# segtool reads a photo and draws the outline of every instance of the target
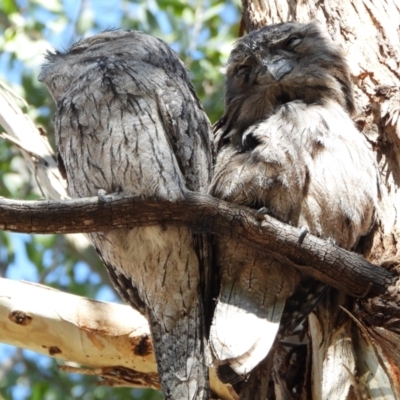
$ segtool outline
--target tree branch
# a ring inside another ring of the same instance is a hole
[[[148,322],[140,313],[129,306],[102,302],[69,294],[41,285],[0,278],[0,342],[24,348],[59,359],[83,365],[90,368],[80,368],[62,365],[61,369],[65,371],[99,376],[103,379],[102,383],[111,386],[152,387],[159,390],[158,376]],[[210,369],[210,383],[213,391],[223,400],[236,400],[235,392],[228,386],[222,384],[216,377],[215,370]]]
[[[299,229],[283,223],[269,216],[260,214],[253,210],[216,199],[210,196],[191,192],[187,192],[181,200],[174,203],[163,200],[147,200],[117,195],[107,195],[107,202],[100,201],[98,197],[57,201],[21,201],[0,198],[0,229],[17,232],[34,233],[60,233],[89,232],[128,228],[158,224],[166,224],[187,225],[195,232],[219,235],[228,235],[234,238],[247,241],[252,246],[342,291],[351,296],[358,297],[377,295],[382,293],[395,282],[394,276],[388,271],[370,263],[356,254],[347,251],[309,234],[303,240],[299,240],[301,234]]]
[[[38,184],[41,191],[46,197],[55,199],[66,198],[66,181],[62,179],[60,174],[50,145],[46,137],[37,129],[28,115],[24,113],[16,103],[16,98],[23,102],[8,86],[0,82],[0,124],[8,133],[0,136],[19,147],[28,165],[35,175]]]

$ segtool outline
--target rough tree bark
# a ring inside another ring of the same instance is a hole
[[[398,213],[400,173],[400,45],[400,3],[393,0],[352,0],[348,2],[332,0],[301,2],[294,0],[242,0],[243,8],[242,26],[249,32],[262,26],[292,20],[303,22],[318,20],[336,42],[345,49],[352,74],[358,110],[355,122],[374,148],[381,178],[379,208],[374,229],[358,244],[358,251],[372,262],[398,271],[400,246],[399,241],[399,217]],[[400,296],[398,287],[375,299],[350,301],[338,293],[331,295],[309,319],[309,343],[307,348],[290,349],[280,346],[276,351],[268,399],[358,399],[365,398],[400,399],[400,353],[398,344],[400,337]],[[263,371],[269,367],[265,365],[253,374],[248,385],[255,383],[266,386]],[[255,399],[248,389],[240,398]],[[337,308],[334,301],[343,305],[347,310]]]
[[[261,215],[252,209],[232,204],[206,195],[193,192],[186,192],[181,200],[174,202],[158,200],[140,199],[118,195],[106,195],[107,203],[102,203],[97,197],[66,200],[62,201],[24,201],[0,199],[0,228],[7,231],[31,233],[64,233],[105,231],[111,229],[121,229],[158,224],[188,225],[193,231],[228,236],[248,242],[248,246],[257,247],[259,251],[266,253],[320,280],[353,297],[362,297],[382,294],[389,288],[396,284],[396,276],[386,269],[377,267],[355,254],[312,235],[308,235],[299,242],[300,229],[292,227],[266,215]]]

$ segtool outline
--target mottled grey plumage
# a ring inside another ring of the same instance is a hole
[[[349,115],[355,111],[348,68],[340,49],[322,33],[316,23],[304,24],[291,22],[265,27],[237,41],[229,59],[226,72],[226,107],[224,115],[216,124],[216,142],[219,149],[215,174],[210,189],[212,195],[228,201],[257,208],[266,207],[271,215],[294,226],[307,227],[312,234],[335,241],[337,245],[347,249],[353,248],[360,237],[369,231],[373,222],[374,209],[377,196],[377,176],[373,156],[363,135],[357,131]],[[239,241],[235,242],[229,238],[219,238],[217,245],[217,261],[221,276],[221,289],[210,333],[210,344],[217,364],[229,364],[238,375],[245,375],[267,356],[279,332],[284,336],[306,317],[324,291],[324,286],[277,260],[258,254]]]
[[[104,32],[75,44],[65,53],[56,52],[48,55],[39,79],[46,84],[58,105],[55,120],[56,139],[61,167],[65,170],[71,197],[95,196],[100,190],[142,197],[178,200],[187,189],[204,193],[211,177],[211,152],[208,120],[195,94],[186,69],[175,53],[162,41],[142,33],[116,30]],[[202,296],[200,286],[207,271],[207,244],[203,237],[194,235],[188,228],[167,225],[94,233],[90,236],[109,272],[114,285],[124,299],[147,315],[151,328],[162,388],[166,399],[209,399]]]

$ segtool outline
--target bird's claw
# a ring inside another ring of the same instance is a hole
[[[336,246],[336,242],[334,238],[330,237],[328,237],[327,240],[328,243],[332,245]]]
[[[263,220],[264,215],[269,214],[270,210],[266,207],[263,207],[258,210],[257,209],[256,215],[256,219],[260,221]]]
[[[99,189],[97,193],[99,201],[103,203],[108,203],[108,200],[106,194],[107,194],[105,190],[103,189]]]
[[[302,244],[305,238],[309,232],[308,228],[306,226],[302,226],[300,229],[300,235],[299,233],[298,243],[301,244]]]

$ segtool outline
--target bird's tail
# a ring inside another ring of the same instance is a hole
[[[239,375],[244,376],[248,373],[266,357],[274,342],[279,329],[279,325],[284,307],[284,299],[276,299],[269,309],[257,310],[251,298],[245,298],[242,293],[235,291],[234,284],[232,286],[224,287],[217,304],[210,333],[210,346],[216,359],[216,363],[229,363],[232,369]]]
[[[209,380],[208,375],[209,357],[207,350],[204,327],[202,320],[202,315],[201,304],[199,303],[188,310],[186,310],[186,314],[176,321],[173,328],[167,331],[164,326],[158,322],[150,312],[149,318],[157,361],[158,370],[165,399],[176,400],[174,399],[203,400],[209,399]]]
[[[229,276],[229,265],[222,274],[221,290],[216,307],[210,333],[210,346],[215,358],[215,364],[229,364],[236,373],[243,376],[252,371],[268,354],[276,339],[278,332],[287,297],[292,293],[297,281],[295,273],[279,263],[272,259],[256,259],[244,263],[234,270],[240,272],[235,276]]]
[[[160,258],[160,270],[155,279],[162,277],[152,291],[147,291],[146,298],[148,319],[151,329],[160,380],[165,399],[209,400],[209,381],[208,370],[210,363],[209,349],[207,344],[206,317],[204,308],[203,293],[208,287],[205,280],[210,279],[203,276],[210,267],[209,243],[207,238],[194,237],[186,227],[168,227],[169,236],[163,231],[163,245],[167,251],[163,252],[165,259]],[[152,279],[147,279],[144,284],[152,286]],[[154,293],[152,299],[148,297],[150,292]]]

